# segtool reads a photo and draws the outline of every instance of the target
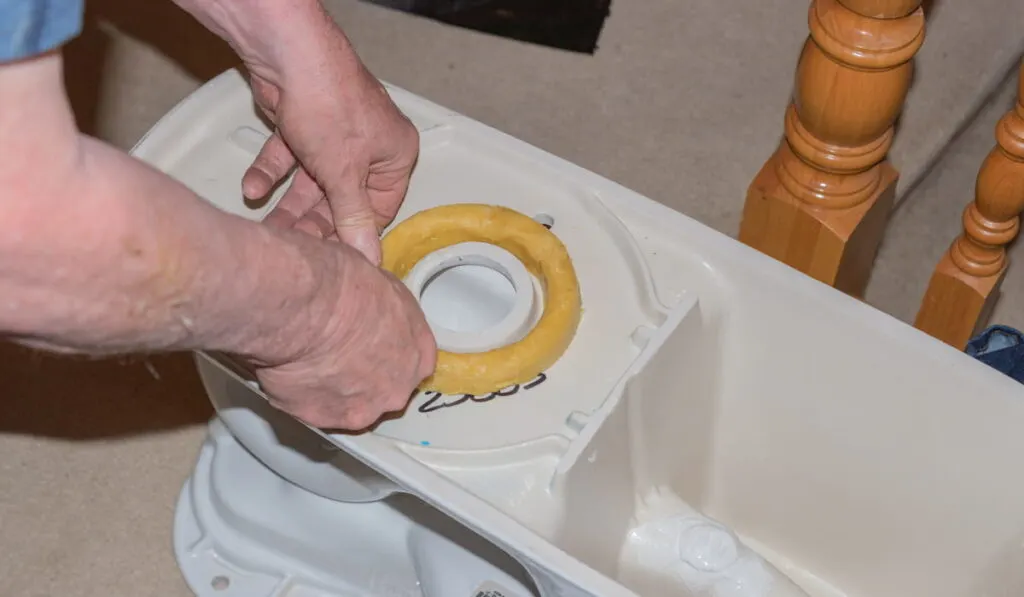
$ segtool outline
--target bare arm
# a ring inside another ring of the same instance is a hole
[[[275,225],[257,224],[218,210],[169,177],[115,149],[77,132],[62,84],[62,61],[58,51],[18,62],[0,62],[0,335],[49,350],[95,354],[184,349],[219,350],[247,357],[275,405],[312,425],[360,430],[387,411],[403,409],[413,388],[435,368],[436,345],[416,300],[398,280],[374,266],[379,256],[378,226],[390,219],[400,204],[418,148],[416,131],[357,60],[343,35],[315,0],[181,0],[180,4],[232,43],[251,71],[255,96],[278,128],[247,173],[249,192],[268,187],[297,166],[296,180],[277,207]],[[333,216],[332,230],[324,230],[310,218]]]
[[[270,364],[296,358],[314,339],[304,332],[341,315],[331,312],[340,304],[345,248],[327,245],[294,231],[276,230],[225,214],[205,203],[181,184],[122,153],[77,132],[61,83],[61,57],[55,53],[0,68],[0,191],[0,328],[29,342],[63,350],[92,352],[204,348],[236,352]]]
[[[254,74],[280,86],[289,74],[309,65],[343,57],[345,67],[354,76],[359,69],[359,59],[345,37],[318,0],[173,0],[179,7],[188,12],[209,30],[224,39],[245,62],[247,67]]]

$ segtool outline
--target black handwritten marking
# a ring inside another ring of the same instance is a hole
[[[425,393],[429,397],[427,401],[418,408],[419,412],[426,414],[432,412],[445,408],[456,406],[469,400],[468,395],[458,396],[454,401],[439,402],[445,395],[434,391],[430,391]]]
[[[538,376],[537,378],[523,386],[523,390],[529,390],[539,385],[548,379],[546,374],[542,372]]]
[[[501,396],[505,397],[514,395],[518,392],[520,388],[520,384],[516,384],[500,390],[495,393],[497,396]]]
[[[427,414],[447,408],[452,408],[468,402],[481,403],[489,402],[499,397],[510,397],[521,391],[529,390],[543,383],[547,378],[546,374],[541,373],[534,380],[522,385],[516,384],[482,396],[478,396],[471,394],[464,394],[456,396],[446,396],[450,399],[445,400],[446,395],[433,391],[422,392],[427,399],[417,410],[421,413]]]
[[[424,396],[428,396],[428,400],[418,408],[418,411],[425,414],[443,408],[443,404],[433,407],[435,401],[442,396],[439,392],[432,391],[428,391],[423,393]]]

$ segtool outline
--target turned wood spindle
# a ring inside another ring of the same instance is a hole
[[[898,174],[885,158],[893,141],[893,125],[902,107],[911,81],[913,57],[924,41],[925,22],[920,0],[812,0],[809,12],[809,35],[798,61],[794,98],[786,113],[783,141],[752,182],[747,195],[739,237],[741,241],[825,283],[858,297],[862,295],[892,207]]]
[[[963,212],[963,231],[940,260],[932,276],[915,323],[916,327],[945,342],[961,349],[986,321],[994,305],[1008,266],[1006,246],[1018,236],[1021,213],[1024,209],[1024,61],[1019,69],[1018,99],[1016,105],[1001,119],[996,128],[996,145],[983,162],[976,181],[974,201]]]

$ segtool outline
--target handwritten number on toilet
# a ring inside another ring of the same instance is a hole
[[[450,408],[471,402],[480,403],[485,403],[500,397],[510,397],[522,391],[528,391],[542,384],[547,378],[546,374],[541,373],[534,379],[522,385],[517,384],[482,396],[478,396],[471,394],[465,394],[454,396],[445,395],[435,391],[428,391],[423,393],[427,399],[418,409],[419,413],[428,414],[446,408]]]
[[[523,390],[529,390],[537,386],[546,381],[547,377],[545,373],[540,373],[535,379],[523,385]]]

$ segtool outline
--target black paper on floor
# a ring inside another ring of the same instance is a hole
[[[363,1],[414,14],[452,25],[526,42],[582,53],[594,54],[599,36],[610,9],[611,0],[363,0]]]

